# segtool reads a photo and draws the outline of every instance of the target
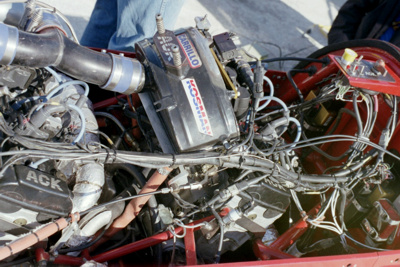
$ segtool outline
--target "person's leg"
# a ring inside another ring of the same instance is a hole
[[[117,29],[117,19],[118,11],[117,0],[97,0],[89,21],[87,26],[80,41],[81,45],[92,47],[103,48],[107,48],[110,39]]]
[[[118,19],[117,30],[111,38],[108,47],[111,49],[126,51],[134,51],[134,44],[143,39],[152,37],[156,31],[155,15],[159,13],[163,16],[166,29],[173,30],[174,25],[182,6],[183,6],[184,0],[123,0],[118,0]]]

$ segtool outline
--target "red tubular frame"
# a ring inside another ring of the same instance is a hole
[[[86,260],[92,260],[96,262],[104,262],[116,259],[137,251],[156,245],[173,238],[173,234],[169,231],[166,231],[152,236],[103,253],[97,255],[92,257],[88,254],[84,253],[84,257],[76,257],[60,255],[57,256],[52,260],[54,264],[62,264],[78,266],[83,264]],[[186,249],[186,255],[189,256],[188,265],[195,264],[197,263],[196,256],[194,238],[193,232],[200,229],[200,226],[193,229],[188,228],[186,229],[185,244],[190,245]],[[42,249],[36,249],[36,261],[50,260],[49,254]],[[215,216],[209,216],[188,224],[189,227],[203,222],[212,220]],[[230,210],[226,208],[220,212],[220,216],[226,216]],[[177,227],[175,230],[176,234],[183,234],[183,227]]]

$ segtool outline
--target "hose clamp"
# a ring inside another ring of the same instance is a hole
[[[163,167],[165,168],[158,168],[157,171],[159,174],[164,175],[166,176],[167,174],[168,176],[171,171],[171,169],[167,167]]]
[[[2,23],[0,23],[0,64],[3,65],[9,65],[13,62],[16,53],[19,40],[19,33],[17,28],[15,27],[6,25]]]
[[[138,60],[117,55],[109,53],[112,59],[112,70],[108,80],[102,88],[108,90],[128,95],[133,93],[137,93],[141,91],[144,85],[145,77],[144,72],[144,68]]]

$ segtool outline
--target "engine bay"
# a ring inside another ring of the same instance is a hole
[[[324,47],[305,58],[290,57],[258,59],[236,46],[233,32],[211,36],[206,18],[195,18],[196,26],[173,32],[164,28],[161,16],[157,16],[157,31],[154,37],[138,42],[133,53],[85,48],[74,39],[73,30],[56,10],[43,9],[40,2],[29,1],[14,24],[0,23],[0,260],[7,266],[24,263],[66,265],[99,264],[120,265],[192,265],[262,261],[266,265],[283,259],[290,260],[396,250],[400,248],[400,209],[398,100],[400,81],[400,50],[391,44],[377,40],[356,40]],[[269,62],[299,61],[294,68],[286,72],[267,68]]]

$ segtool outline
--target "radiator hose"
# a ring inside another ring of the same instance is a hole
[[[109,53],[98,52],[82,46],[69,39],[57,28],[48,28],[38,33],[30,33],[18,30],[16,27],[0,23],[0,65],[16,65],[37,68],[52,66],[62,72],[79,80],[98,85],[102,88],[107,90],[125,94],[138,93],[143,87],[145,78],[144,69],[141,63],[135,59],[125,57]]]

